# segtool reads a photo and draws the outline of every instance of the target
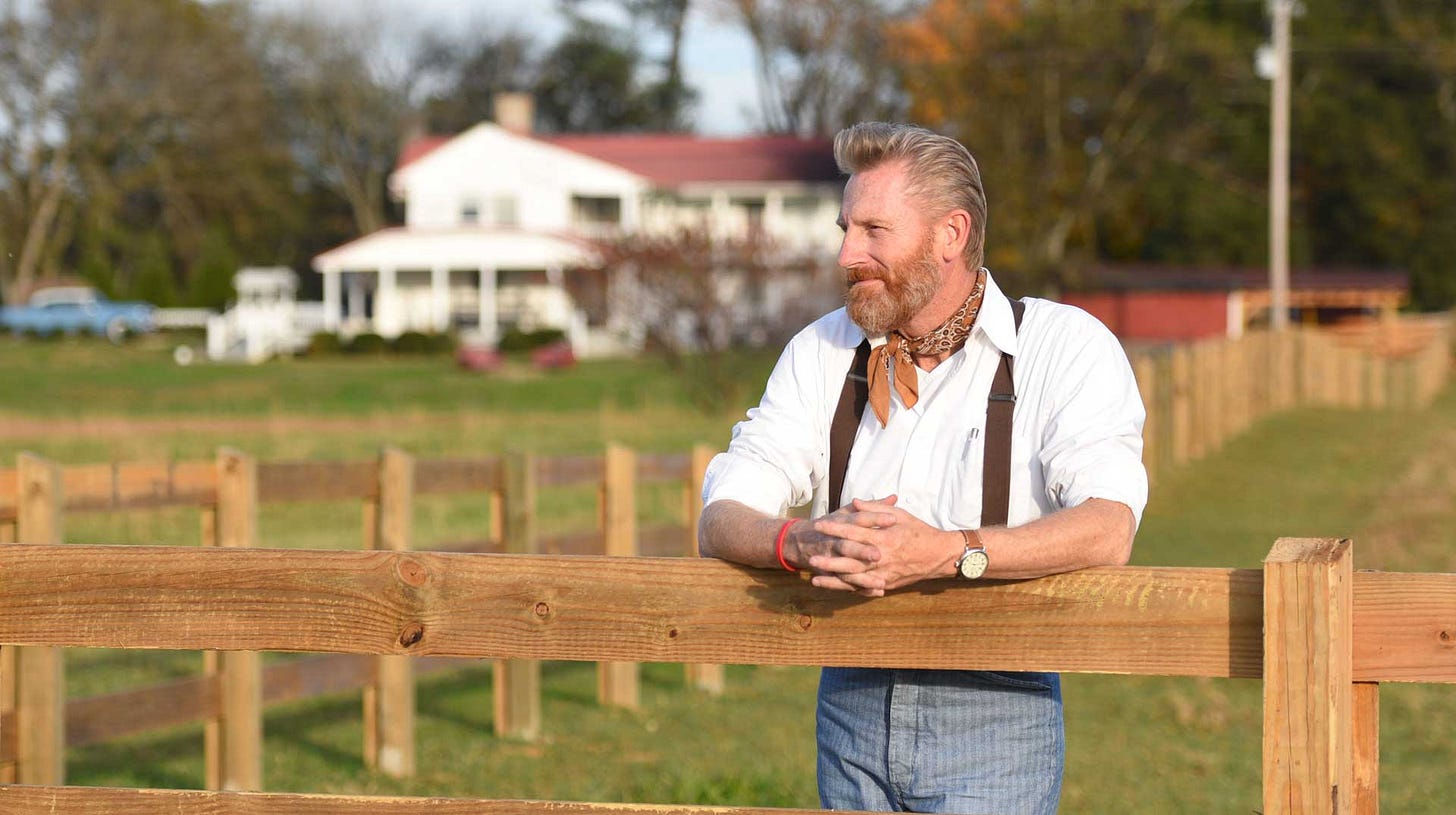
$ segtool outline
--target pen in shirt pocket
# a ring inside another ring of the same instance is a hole
[[[977,427],[973,427],[968,433],[961,458],[966,459],[970,457],[973,446],[980,435],[981,429]]]

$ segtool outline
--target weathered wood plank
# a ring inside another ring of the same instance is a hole
[[[640,554],[652,557],[671,557],[689,553],[696,554],[695,533],[696,521],[691,526],[681,525],[665,525],[639,529],[637,536],[637,543]],[[686,540],[691,544],[691,549],[683,544]]]
[[[1351,618],[1351,548],[1349,540],[1279,538],[1265,562],[1264,599],[1265,652],[1263,686],[1263,798],[1264,812],[1317,815],[1348,815],[1355,799],[1352,745]]]
[[[815,589],[795,574],[741,568],[713,560],[414,553],[80,546],[40,547],[19,544],[0,548],[0,572],[13,576],[0,591],[0,642],[146,648],[395,653],[467,657],[1046,670],[1253,677],[1260,673],[1262,577],[1254,570],[1141,568],[1096,569],[1035,580],[962,585],[953,581],[935,582],[871,601]]]
[[[143,462],[72,466],[63,469],[63,480],[66,498],[65,509],[75,511],[103,511],[180,506],[196,506],[215,502],[217,481],[214,464],[205,461],[173,462],[154,463]]]
[[[456,799],[265,793],[213,792],[185,790],[129,789],[97,787],[36,787],[0,785],[0,808],[8,815],[131,815],[359,815],[811,815],[819,810],[635,804],[604,804],[542,801]]]
[[[258,500],[263,503],[354,500],[377,497],[378,483],[378,463],[374,461],[359,461],[351,462],[280,461],[257,463]]]
[[[1378,682],[1433,682],[1456,683],[1456,575],[1362,572],[1354,574],[1354,627],[1353,668],[1355,681]]]
[[[14,686],[17,736],[16,747],[16,781],[27,784],[63,784],[65,771],[65,686],[63,653],[58,647],[17,648],[14,657]],[[17,460],[18,484],[17,539],[58,546],[63,539],[62,516],[64,493],[61,468],[49,460],[23,453]],[[9,550],[20,544],[11,544],[1,548]],[[9,572],[0,570],[10,580]]]
[[[1352,811],[1354,815],[1379,815],[1379,697],[1380,687],[1378,683],[1356,682],[1353,687],[1352,710],[1352,730],[1354,800]]]
[[[84,746],[130,735],[203,721],[216,713],[219,702],[216,677],[199,676],[114,693],[72,700],[67,704],[66,741],[68,747]],[[266,666],[263,679],[263,701],[268,704],[296,701],[330,694],[361,690],[374,679],[372,658],[363,655],[333,654],[296,659]],[[414,659],[417,676],[469,667],[473,661],[445,658]],[[0,763],[13,754],[13,744],[9,752],[0,738]],[[0,727],[13,728],[13,713],[0,717]]]
[[[366,765],[380,769],[394,778],[412,777],[415,772],[415,691],[412,659],[406,656],[384,655],[376,659],[374,682],[366,698],[370,728],[366,734]],[[375,542],[379,549],[406,553],[412,549],[415,461],[399,449],[391,448],[384,452],[380,464],[378,531]],[[407,571],[401,574],[408,581]]]
[[[636,487],[637,457],[631,449],[618,444],[611,444],[605,453],[605,475],[602,498],[604,541],[604,554],[614,557],[631,557],[637,554]],[[636,709],[640,706],[640,666],[635,662],[609,661],[598,664],[598,700],[603,706]]]
[[[416,462],[415,494],[446,494],[468,492],[485,492],[499,490],[502,473],[499,457],[484,459],[459,459],[421,460]]]
[[[636,476],[638,483],[679,482],[689,480],[691,473],[692,454],[674,453],[663,454],[637,453]]]
[[[536,459],[537,486],[542,487],[563,487],[601,484],[604,477],[605,465],[603,456],[575,455],[577,456],[556,456]]]
[[[541,735],[540,661],[521,659],[498,659],[493,665],[493,725],[497,735],[534,741]],[[536,507],[538,480],[538,460],[527,452],[514,452],[505,457],[502,490],[502,538],[505,551],[521,557],[537,551]],[[426,589],[433,588],[429,580],[434,573],[426,569]],[[428,637],[430,633],[427,629],[423,636]]]
[[[689,557],[699,557],[697,530],[703,507],[702,496],[706,469],[715,451],[706,445],[698,444],[692,448],[690,468],[691,478],[685,491],[686,515],[688,522],[681,542],[683,554]],[[685,674],[688,685],[715,695],[723,694],[725,688],[725,673],[722,665],[710,663],[690,663],[685,666]],[[647,548],[644,540],[644,554],[654,555],[659,554]]]
[[[603,530],[596,529],[565,533],[551,536],[539,536],[536,540],[536,551],[542,554],[553,555],[601,555],[604,550],[605,540]]]
[[[217,656],[219,705],[216,774],[220,788],[230,790],[256,790],[262,788],[262,665],[260,649],[237,649],[223,647]],[[217,458],[218,494],[216,533],[220,549],[198,549],[208,554],[248,551],[257,546],[259,493],[257,460],[238,451],[221,450]]]

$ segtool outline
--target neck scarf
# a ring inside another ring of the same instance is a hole
[[[937,328],[919,337],[909,337],[897,329],[890,332],[885,343],[873,349],[870,354],[867,369],[869,403],[883,428],[888,422],[891,387],[897,392],[906,408],[911,408],[918,402],[918,371],[913,359],[918,356],[931,356],[958,350],[966,340],[982,305],[985,286],[985,269],[977,273],[975,285],[967,298],[956,312]]]

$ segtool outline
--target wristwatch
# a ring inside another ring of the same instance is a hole
[[[960,530],[965,540],[965,549],[962,555],[956,560],[956,571],[959,578],[967,580],[974,580],[982,577],[989,565],[989,559],[985,548],[980,545],[979,535],[971,530]]]

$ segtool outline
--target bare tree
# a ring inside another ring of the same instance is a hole
[[[905,12],[901,5],[879,0],[717,0],[719,13],[739,22],[756,45],[757,77],[762,106],[762,126],[770,132],[828,136],[851,122],[868,119],[894,119],[903,115],[906,104],[887,45],[886,30]]]
[[[363,234],[381,229],[387,222],[386,177],[392,169],[411,116],[409,94],[411,77],[406,55],[388,46],[378,32],[386,29],[377,20],[351,12],[345,19],[330,19],[294,12],[261,18],[252,45],[266,67],[282,111],[294,160],[304,171],[347,202],[357,230]]]

